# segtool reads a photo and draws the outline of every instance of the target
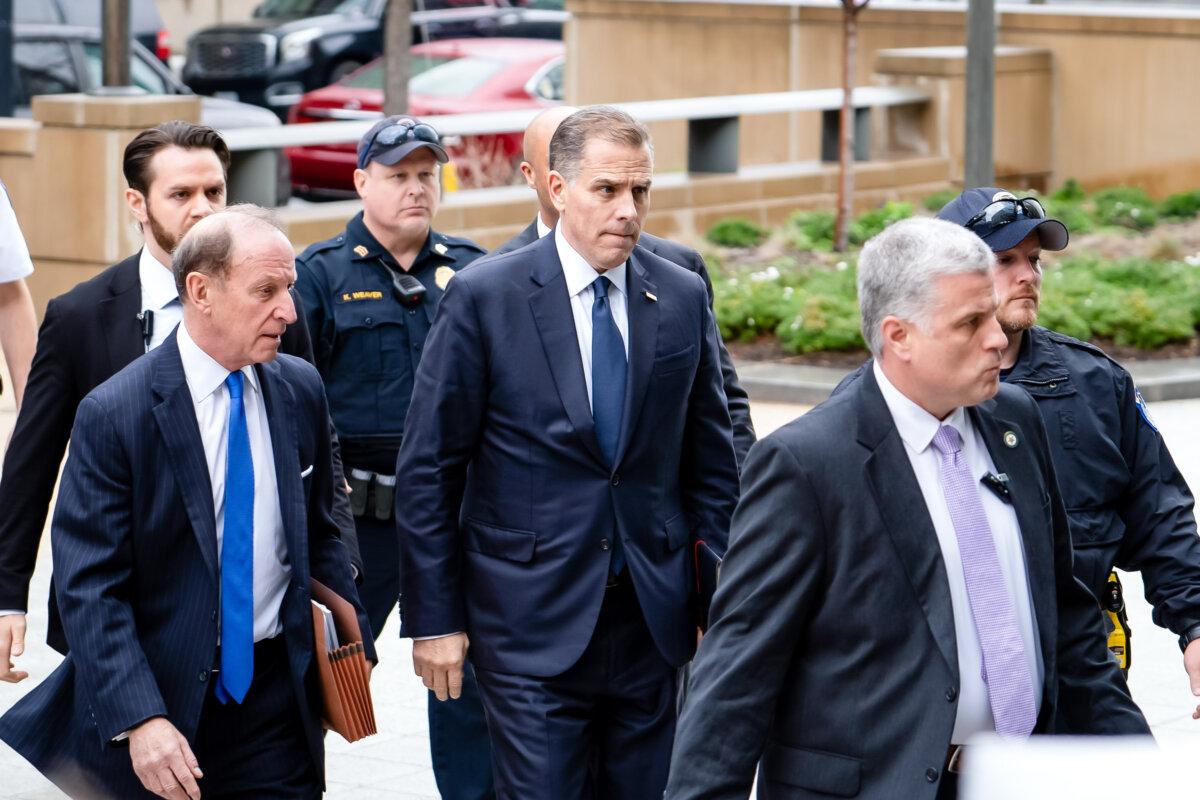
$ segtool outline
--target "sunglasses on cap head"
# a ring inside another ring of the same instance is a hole
[[[1005,198],[990,203],[963,225],[981,238],[986,238],[1004,226],[1022,219],[1047,219],[1047,212],[1036,198]]]
[[[358,165],[359,169],[364,169],[373,146],[377,143],[388,148],[410,141],[416,141],[440,146],[440,134],[429,124],[410,121],[400,121],[382,128],[373,135],[366,147],[362,149]]]

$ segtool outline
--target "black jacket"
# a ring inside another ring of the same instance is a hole
[[[732,421],[734,447],[739,470],[756,438],[750,414],[750,406],[747,392],[741,387],[731,356],[721,340],[718,354],[729,413]],[[696,251],[674,242],[642,232],[637,245],[652,253],[698,274],[704,281],[708,293],[710,309],[713,301],[713,290],[712,283],[702,256]],[[525,247],[539,239],[536,220],[521,232],[492,251],[478,263],[498,255]]]
[[[139,315],[142,306],[138,252],[49,302],[40,330],[25,395],[5,457],[0,484],[0,609],[27,610],[29,585],[53,491],[79,403],[87,394],[145,352]],[[280,350],[312,361],[312,349],[300,309],[297,323],[287,327]],[[335,517],[356,569],[362,570],[348,502],[341,493],[335,499]],[[48,643],[62,653],[68,649],[51,590]],[[340,461],[335,461],[335,472],[340,473]]]

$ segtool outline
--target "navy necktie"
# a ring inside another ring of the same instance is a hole
[[[254,480],[252,459],[243,399],[243,374],[239,371],[230,374],[226,379],[230,403],[228,429],[223,531],[220,569],[221,649],[216,695],[223,704],[232,701],[240,704],[245,698],[253,677],[253,626],[254,612],[253,589],[253,532]]]
[[[627,362],[623,341],[613,318],[609,304],[608,289],[611,282],[606,276],[600,276],[592,284],[594,299],[592,311],[592,408],[595,431],[601,449],[611,468],[615,463],[625,402]],[[615,575],[623,570],[625,561],[618,534],[613,535],[614,548],[610,568]]]

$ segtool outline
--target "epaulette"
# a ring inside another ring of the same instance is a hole
[[[480,254],[484,254],[488,252],[486,248],[467,238],[451,236],[440,232],[435,232],[436,241],[439,241],[449,247],[458,247],[470,250]]]
[[[340,247],[345,241],[345,234],[341,233],[334,237],[310,245],[296,258],[299,260],[306,260],[315,254]]]

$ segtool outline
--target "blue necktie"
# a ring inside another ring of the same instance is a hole
[[[624,344],[609,307],[608,288],[611,282],[606,276],[600,276],[592,284],[594,299],[592,311],[592,408],[595,431],[601,449],[611,468],[615,464],[625,400],[627,364]],[[613,574],[620,574],[625,564],[625,560],[619,537],[615,532],[613,536],[613,553],[610,567]]]
[[[253,646],[253,520],[254,480],[252,459],[243,400],[243,374],[238,370],[225,378],[230,400],[224,507],[224,523],[220,571],[221,626],[221,651],[216,696],[223,704],[232,701],[241,704],[251,684],[254,669]]]

